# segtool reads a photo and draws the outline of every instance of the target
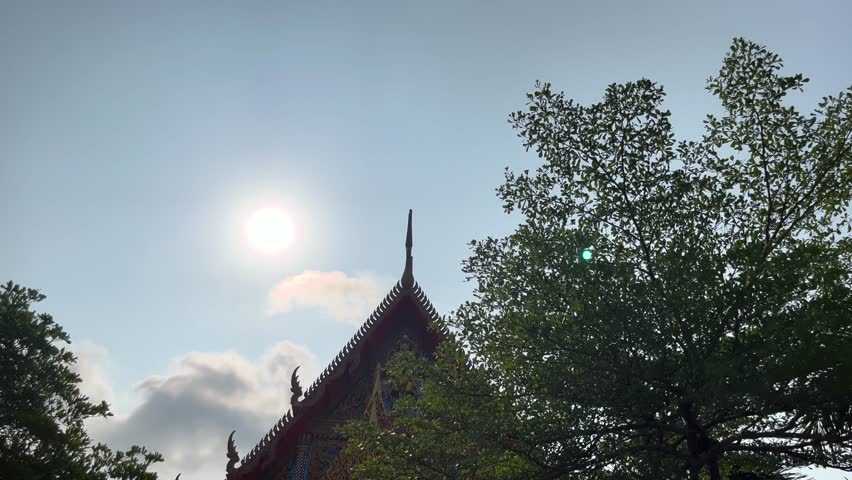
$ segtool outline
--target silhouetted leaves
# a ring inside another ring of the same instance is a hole
[[[161,455],[136,446],[125,452],[111,450],[103,444],[92,444],[82,422],[87,418],[111,415],[105,401],[95,405],[79,391],[80,376],[70,370],[76,358],[65,346],[70,342],[69,336],[48,314],[35,312],[31,307],[45,298],[40,292],[9,283],[0,286],[0,479],[32,480],[153,480],[158,477],[147,469],[153,463],[162,461]]]
[[[809,116],[781,102],[790,91],[801,90],[807,81],[802,75],[782,76],[780,57],[747,40],[735,39],[718,75],[708,80],[708,90],[720,99],[726,113],[705,119],[706,134],[698,141],[675,142],[662,87],[648,79],[608,86],[600,103],[582,106],[538,82],[525,107],[509,117],[525,146],[543,159],[534,171],[507,172],[497,194],[507,212],[519,212],[526,220],[509,236],[475,241],[463,271],[477,284],[473,299],[460,307],[452,319],[458,338],[429,366],[408,358],[395,373],[421,383],[423,395],[403,402],[390,429],[354,424],[349,432],[364,455],[358,478],[496,478],[511,479],[708,478],[767,479],[792,478],[789,468],[808,465],[831,466],[852,470],[852,243],[849,238],[852,174],[852,89],[824,99]],[[578,253],[593,245],[594,259],[582,262]],[[467,369],[459,358],[462,351],[472,362]]]

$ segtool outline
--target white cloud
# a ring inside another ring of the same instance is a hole
[[[315,355],[304,347],[285,340],[270,348],[254,362],[235,352],[190,352],[175,360],[165,374],[146,377],[136,385],[130,404],[136,406],[125,410],[113,408],[114,418],[87,420],[87,426],[94,440],[104,442],[114,448],[124,450],[135,444],[143,445],[164,455],[165,462],[154,467],[161,479],[172,479],[180,472],[182,480],[194,480],[224,478],[226,443],[230,430],[236,430],[237,449],[242,457],[289,408],[291,372],[299,364],[302,387],[306,388],[319,370]],[[348,275],[342,272],[306,271],[284,279],[269,294],[269,313],[282,313],[302,308],[317,308],[337,320],[360,325],[385,295],[387,287],[372,274]],[[75,370],[82,376],[81,391],[95,401],[105,400],[110,404],[116,398],[107,376],[108,354],[106,349],[90,343],[81,343],[73,348],[78,360]],[[123,399],[128,392],[118,392]]]
[[[117,449],[126,449],[135,443],[164,454],[165,462],[154,467],[160,478],[169,480],[182,473],[181,480],[194,480],[224,478],[226,443],[228,434],[235,429],[239,454],[243,456],[289,408],[290,393],[290,374],[297,365],[301,365],[299,373],[304,388],[318,371],[315,355],[300,345],[284,340],[270,348],[255,363],[234,352],[190,352],[176,360],[165,375],[147,377],[136,386],[138,405],[127,413],[117,412],[115,417],[97,420],[88,425],[92,437]]]
[[[78,385],[82,394],[88,396],[92,403],[98,403],[102,401],[112,404],[114,399],[114,393],[107,376],[106,367],[108,363],[108,353],[106,349],[91,342],[71,343],[71,349],[77,358],[77,362],[71,367],[74,372],[81,376],[82,382]]]
[[[360,274],[351,276],[339,271],[328,272],[312,271],[306,271],[286,278],[273,288],[269,296],[269,314],[286,313],[298,308],[317,308],[337,320],[360,325],[379,303],[388,290],[388,286],[382,284],[373,274]]]

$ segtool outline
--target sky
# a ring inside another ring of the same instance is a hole
[[[470,254],[468,241],[510,233],[519,218],[505,215],[495,194],[505,169],[535,168],[538,158],[525,152],[506,118],[521,107],[537,79],[583,104],[596,102],[610,83],[649,78],[664,85],[678,138],[698,138],[704,116],[721,108],[704,87],[707,77],[716,74],[733,37],[745,36],[782,55],[789,73],[802,72],[811,79],[804,94],[791,100],[810,110],[819,98],[852,85],[851,3],[844,1],[681,2],[458,1],[266,2],[53,2],[0,0],[0,206],[3,222],[0,244],[0,278],[39,289],[49,297],[40,306],[71,334],[86,392],[110,402],[117,417],[90,425],[94,435],[120,449],[138,442],[164,453],[163,479],[183,471],[182,480],[224,477],[226,435],[235,428],[238,448],[243,455],[289,406],[289,373],[299,364],[305,385],[327,364],[403,272],[406,211],[414,209],[414,274],[439,311],[448,313],[471,296],[459,263]],[[250,247],[244,225],[253,211],[271,205],[286,210],[295,224],[292,245],[279,255],[263,255]],[[843,478],[830,472],[816,472],[815,479]]]

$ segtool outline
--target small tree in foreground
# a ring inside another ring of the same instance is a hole
[[[144,447],[134,446],[126,452],[113,451],[103,444],[93,444],[82,424],[86,418],[111,416],[107,403],[94,404],[77,388],[82,379],[70,369],[77,359],[62,345],[70,343],[69,335],[47,314],[34,312],[33,305],[46,297],[36,290],[23,288],[10,282],[0,287],[0,480],[156,480],[157,474],[148,471],[149,466],[163,459],[159,453],[148,452]]]
[[[510,173],[497,192],[507,212],[519,211],[525,219],[510,236],[472,242],[473,254],[463,268],[477,284],[474,299],[462,305],[453,317],[459,342],[445,344],[433,365],[402,357],[388,367],[391,377],[420,381],[424,394],[398,403],[396,422],[386,431],[364,423],[349,425],[350,447],[364,458],[354,473],[359,478],[418,478],[617,479],[626,478],[752,479],[791,478],[791,468],[811,465],[852,470],[852,242],[849,237],[852,194],[852,89],[822,100],[815,111],[805,116],[782,101],[808,81],[801,75],[783,76],[781,59],[758,44],[737,38],[707,89],[720,99],[725,114],[707,117],[702,140],[675,143],[662,88],[649,80],[609,86],[601,103],[580,106],[542,83],[529,96],[528,109],[511,114],[511,124],[543,161],[534,172]],[[465,368],[462,351],[473,363]]]

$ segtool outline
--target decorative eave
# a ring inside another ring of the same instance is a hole
[[[227,480],[238,480],[260,468],[265,468],[263,464],[272,457],[279,443],[288,441],[292,435],[298,435],[299,429],[295,427],[308,421],[314,405],[322,399],[328,386],[349,371],[354,371],[360,363],[362,357],[361,352],[368,341],[388,318],[388,313],[405,298],[411,299],[429,326],[440,339],[448,339],[450,335],[445,318],[440,316],[434,306],[413,277],[412,260],[411,210],[409,210],[406,244],[406,264],[402,277],[394,286],[348,342],[308,388],[302,400],[276,422],[266,435],[247,453],[236,468],[229,461],[227,472]],[[228,440],[229,459],[234,450],[232,436]]]

